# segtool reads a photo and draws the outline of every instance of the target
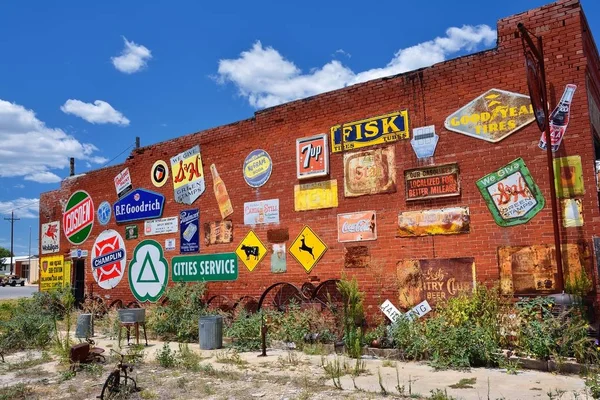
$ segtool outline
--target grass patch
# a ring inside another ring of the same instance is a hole
[[[394,361],[388,359],[384,359],[382,362],[382,367],[390,367],[394,368],[396,364]]]
[[[21,383],[14,385],[0,388],[0,400],[23,400],[27,399],[30,394],[32,393],[32,389],[28,386],[24,384]]]
[[[239,368],[248,364],[248,362],[242,359],[239,353],[235,350],[231,351],[225,351],[216,353],[216,362],[224,364],[228,364],[237,365]]]
[[[473,388],[473,386],[476,382],[476,378],[461,378],[459,382],[449,386],[450,388],[457,389],[464,389]]]
[[[27,369],[43,364],[50,362],[52,359],[50,355],[46,352],[42,352],[41,358],[32,358],[32,354],[27,354],[24,360],[19,361],[14,363],[7,363],[7,371],[17,371]]]

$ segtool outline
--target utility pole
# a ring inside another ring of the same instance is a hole
[[[20,218],[14,218],[14,211],[15,210],[11,211],[11,218],[5,218],[3,219],[11,222],[11,247],[10,251],[11,255],[10,264],[10,275],[14,274],[13,273],[13,268],[14,250],[13,252],[14,246],[14,221],[20,220]]]

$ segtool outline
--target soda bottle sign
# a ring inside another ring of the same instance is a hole
[[[570,108],[573,96],[577,86],[573,84],[567,84],[560,101],[550,116],[550,134],[552,151],[556,152],[560,146],[568,125],[570,117]],[[540,149],[546,150],[546,142],[545,133],[542,134],[539,144]]]

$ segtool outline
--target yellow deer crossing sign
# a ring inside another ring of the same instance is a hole
[[[300,263],[307,273],[309,273],[326,251],[328,247],[308,226],[304,226],[304,227],[291,245],[289,249],[290,254]]]

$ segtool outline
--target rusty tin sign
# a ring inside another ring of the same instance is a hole
[[[353,150],[374,145],[395,142],[401,139],[409,139],[408,113],[406,109],[398,112],[394,112],[387,114],[334,126],[330,129],[332,153],[341,152],[342,150]]]
[[[222,220],[224,221],[210,222],[204,223],[205,241],[205,245],[223,244],[232,242],[233,238],[233,224],[231,220]]]
[[[397,273],[399,292],[399,306],[407,309],[424,300],[434,305],[439,301],[456,296],[463,291],[470,291],[474,288],[476,278],[474,258],[452,258],[446,259],[403,260],[397,263]]]
[[[445,119],[445,129],[494,143],[502,140],[534,121],[535,117],[529,96],[498,89],[491,89],[486,92],[452,114]]]
[[[325,208],[333,208],[338,206],[337,180],[333,180],[297,185],[294,186],[294,201],[295,211],[300,211],[313,210]]]
[[[376,211],[362,211],[358,212],[341,214],[337,214],[338,232],[338,242],[350,242],[376,240],[377,236]]]
[[[507,165],[479,179],[476,183],[496,223],[500,226],[504,227],[524,224],[534,217],[545,205],[545,200],[539,188],[534,181],[522,158],[514,160]]]
[[[468,207],[454,207],[452,208],[414,211],[399,212],[398,223],[397,237],[412,237],[434,235],[445,235],[466,233],[470,233],[470,215]]]
[[[396,193],[395,149],[392,145],[387,147],[373,150],[368,150],[344,154],[344,191],[345,197],[356,197],[366,195],[381,193]]]
[[[523,294],[536,295],[547,293],[558,292],[562,289],[557,287],[558,270],[556,266],[555,251],[554,245],[532,245],[530,246],[503,246],[498,248],[498,257],[500,269],[500,283],[501,291],[506,294],[525,295]],[[589,246],[573,244],[562,244],[563,273],[565,285],[581,276],[583,270],[590,276],[592,258]]]
[[[456,196],[460,195],[459,169],[457,163],[448,164],[405,170],[404,174],[405,180],[406,200],[417,200],[435,198]]]

